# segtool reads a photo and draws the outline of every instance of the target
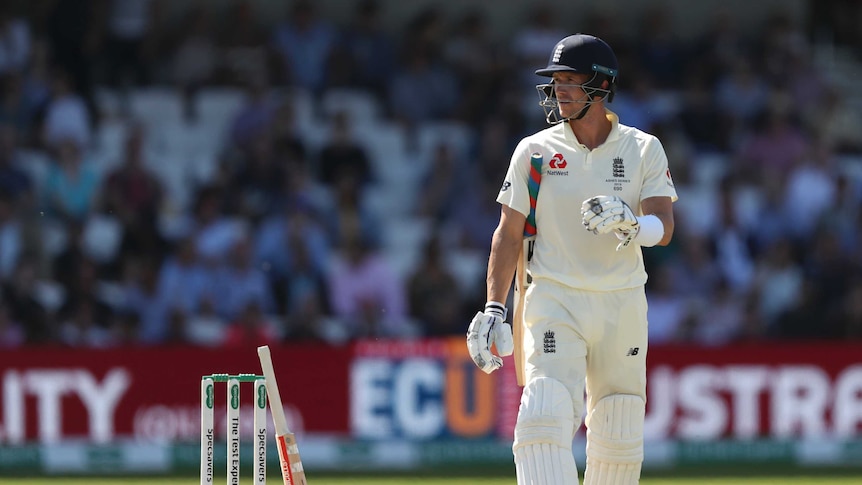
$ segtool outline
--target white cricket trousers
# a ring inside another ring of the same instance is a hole
[[[543,279],[536,279],[526,293],[524,321],[527,327],[524,340],[526,371],[525,376],[527,381],[535,377],[551,377],[560,381],[571,393],[576,416],[580,418],[585,416],[583,399],[585,388],[587,393],[586,411],[590,412],[596,402],[611,394],[624,394],[640,396],[646,401],[647,307],[644,287],[606,292],[585,291],[571,288]]]

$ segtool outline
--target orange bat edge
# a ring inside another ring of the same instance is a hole
[[[305,474],[301,461],[295,436],[292,432],[285,435],[276,436],[276,441],[282,473],[283,480],[285,485],[307,485]]]

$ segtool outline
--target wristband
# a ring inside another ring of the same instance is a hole
[[[633,240],[641,246],[648,247],[652,247],[659,243],[664,236],[664,227],[662,222],[655,214],[650,214],[642,217],[637,217],[639,227],[639,231]]]
[[[494,301],[489,301],[485,304],[484,311],[487,313],[492,313],[499,314],[505,322],[507,315],[507,308],[502,303]]]

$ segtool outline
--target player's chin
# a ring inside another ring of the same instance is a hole
[[[572,118],[576,116],[579,110],[577,109],[571,108],[569,109],[560,109],[560,111],[561,119],[565,119]]]

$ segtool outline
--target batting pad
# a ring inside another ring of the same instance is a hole
[[[625,485],[638,483],[643,459],[643,426],[645,415],[645,402],[640,396],[617,394],[601,399],[587,417],[587,465],[585,470],[584,485]]]
[[[521,485],[578,485],[578,472],[571,448],[576,423],[580,422],[580,416],[576,416],[571,395],[562,383],[555,379],[540,376],[528,382],[523,391],[514,433],[513,453],[516,467],[517,483]]]

